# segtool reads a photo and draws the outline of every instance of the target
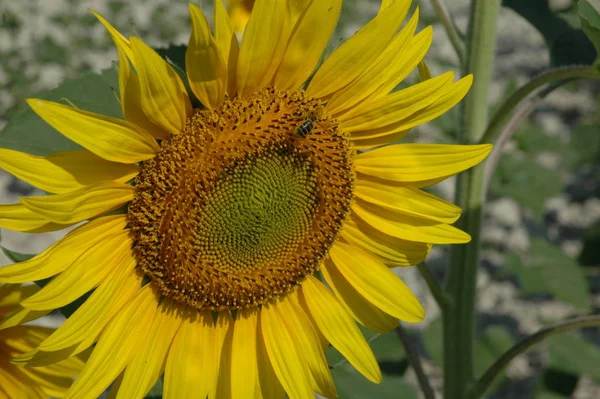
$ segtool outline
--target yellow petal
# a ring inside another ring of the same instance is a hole
[[[368,150],[373,148],[391,144],[397,143],[405,137],[409,130],[405,130],[407,131],[403,131],[390,134],[386,134],[382,136],[373,137],[364,139],[354,136],[349,138],[352,142],[355,149],[361,151]]]
[[[157,312],[157,299],[150,286],[146,285],[138,294],[109,324],[103,332],[84,369],[67,394],[66,398],[71,399],[78,398],[97,398],[117,377],[128,364],[138,351],[141,344],[148,333]]]
[[[228,14],[221,0],[216,0],[214,7],[214,15],[215,39],[227,66],[228,79],[227,80],[227,92],[230,98],[235,96],[237,88],[236,87],[237,62],[239,54],[239,44],[230,19]]]
[[[12,265],[5,266],[0,268],[0,281],[10,283],[17,283],[41,280],[55,275],[65,270],[84,252],[89,248],[107,237],[124,229],[127,223],[126,215],[116,215],[96,219],[77,228],[68,233],[64,238],[29,260]]]
[[[258,374],[258,379],[256,392],[254,396],[257,399],[285,399],[286,397],[285,391],[278,378],[269,359],[267,351],[262,334],[257,335],[257,352]]]
[[[425,315],[424,309],[412,292],[394,273],[375,258],[362,250],[343,243],[339,242],[332,247],[330,252],[332,263],[344,277],[363,297],[383,311],[401,320],[414,323],[422,321]]]
[[[35,368],[30,368],[22,367],[21,372],[31,379],[34,384],[38,386],[48,395],[52,397],[62,397],[66,392],[72,383],[73,381],[72,376],[54,376],[46,374],[42,370]]]
[[[418,65],[419,79],[420,81],[424,81],[432,78],[432,75],[425,61],[421,61]]]
[[[33,284],[27,286],[16,284],[0,284],[0,330],[11,327],[31,321],[46,315],[50,311],[33,311],[23,308],[20,303],[27,298],[39,291],[39,287]]]
[[[7,149],[0,149],[0,167],[17,177],[45,191],[53,193],[62,193],[75,190],[87,185],[107,181],[115,181],[123,184],[139,174],[139,166],[116,163],[105,160],[87,151],[78,151],[62,152],[46,157],[41,157]]]
[[[0,205],[0,228],[4,228],[15,231],[30,233],[42,233],[64,229],[71,224],[59,224],[53,223],[21,204],[8,204],[6,205]]]
[[[70,224],[79,222],[116,209],[133,199],[134,187],[125,184],[117,183],[96,183],[68,193],[44,196],[35,196],[20,198],[21,202],[29,209],[50,221],[63,224]]]
[[[141,96],[142,96],[140,84],[138,76],[131,71],[130,61],[125,54],[124,50],[118,47],[119,61],[119,80],[122,111],[126,120],[135,124],[154,137],[161,139],[168,139],[170,135],[163,127],[155,124],[146,114],[142,105]]]
[[[310,320],[301,308],[295,308],[289,298],[291,296],[297,296],[298,292],[293,292],[284,297],[274,305],[276,310],[286,325],[290,332],[293,332],[297,341],[297,346],[302,349],[301,353],[303,361],[307,364],[309,369],[313,388],[321,395],[330,398],[336,398],[338,397],[328,365],[321,346],[319,337],[314,329]]]
[[[183,319],[170,348],[166,363],[164,383],[164,399],[194,398],[206,398],[211,392],[213,396],[216,389],[217,374],[219,367],[223,334],[217,336],[217,329],[210,311],[198,312],[191,308]]]
[[[231,382],[231,392],[233,398],[251,398],[254,394],[258,375],[257,362],[257,335],[258,313],[256,309],[242,309],[238,311],[234,326],[231,351],[231,375],[235,377]]]
[[[223,100],[227,89],[227,65],[217,43],[213,37],[208,22],[201,9],[197,6],[190,3],[189,5],[192,24],[192,31],[185,57],[186,69],[191,89],[204,106],[208,108],[215,108],[219,106]]]
[[[314,399],[314,393],[311,387],[310,372],[302,357],[298,343],[285,324],[284,319],[273,306],[263,306],[260,312],[260,324],[261,338],[265,345],[270,361],[277,376],[289,397],[295,399]]]
[[[39,288],[35,285],[0,284],[0,316],[18,309],[20,302],[39,291]]]
[[[396,0],[382,0],[381,3],[378,13],[380,13],[391,4]]]
[[[321,0],[319,1],[312,1],[304,13],[300,14],[300,19],[295,27],[275,77],[274,84],[276,89],[285,90],[298,88],[306,81],[313,71],[327,45],[339,18],[342,2],[341,0]]]
[[[378,333],[387,333],[398,326],[398,319],[384,312],[363,297],[341,274],[331,261],[327,260],[321,270],[322,273],[327,283],[333,290],[337,297],[354,319],[367,328]]]
[[[216,323],[221,325],[216,332],[219,336],[222,343],[219,354],[219,367],[217,375],[216,392],[209,392],[208,399],[233,399],[231,387],[235,378],[231,373],[232,369],[232,349],[233,327],[234,320],[227,310],[219,313],[219,317]]]
[[[74,352],[83,351],[93,344],[106,324],[129,302],[133,299],[140,288],[141,279],[135,273],[135,265],[123,264],[114,269],[82,305],[56,330],[39,346],[39,350],[45,352],[56,352],[78,345]]]
[[[191,116],[192,110],[191,104],[184,85],[176,71],[153,50],[138,38],[132,36],[130,40],[141,90],[141,105],[145,114],[155,125],[160,126],[168,133],[177,134],[183,131],[187,117]]]
[[[92,10],[89,10],[104,26],[110,34],[118,48],[122,49],[126,54],[128,59],[129,59],[133,62],[134,59],[133,54],[129,40],[126,38],[116,29],[103,17],[99,14]]]
[[[486,158],[492,148],[490,144],[478,145],[454,145],[432,144],[397,144],[359,154],[355,159],[354,164],[358,172],[384,179],[403,182],[415,182],[449,177],[476,165]]]
[[[394,90],[414,69],[417,66],[422,64],[421,60],[423,59],[431,44],[433,37],[433,31],[431,27],[427,27],[412,38],[403,50],[403,54],[398,54],[397,59],[389,68],[382,72],[380,81],[381,85],[366,98],[365,101],[372,101],[384,97]],[[419,8],[417,8],[411,20],[417,22]]]
[[[45,121],[66,137],[79,144],[93,153],[107,160],[122,163],[134,163],[152,158],[159,150],[159,146],[150,135],[133,124],[122,120],[76,109],[65,105],[39,99],[28,99],[27,101],[31,108]]]
[[[159,306],[152,324],[142,344],[140,349],[126,369],[117,397],[125,399],[134,398],[142,398],[151,390],[163,372],[163,367],[169,348],[181,322],[183,307],[179,307],[167,298]]]
[[[93,11],[92,12],[106,28],[111,35],[116,46],[119,57],[119,89],[121,100],[121,107],[125,119],[137,125],[154,137],[164,139],[169,138],[169,133],[165,131],[161,127],[154,124],[152,122],[144,112],[141,106],[141,90],[138,77],[131,69],[130,62],[135,65],[135,61],[129,40],[122,35],[102,17]]]
[[[108,236],[103,242],[91,247],[78,258],[73,263],[69,268],[53,279],[38,292],[21,303],[24,307],[35,310],[57,309],[70,303],[98,285],[117,266],[124,264],[136,265],[130,250],[132,243],[127,231]]]
[[[441,95],[440,90],[446,86],[450,85],[454,76],[453,72],[447,72],[437,77],[414,85],[398,91],[377,100],[365,102],[353,108],[340,116],[340,120],[344,129],[348,129],[349,132],[355,132],[368,129],[372,130],[376,128],[390,124],[397,120],[403,120],[418,111],[425,108],[432,103]]]
[[[457,206],[426,192],[410,186],[401,187],[383,184],[374,180],[362,179],[358,179],[354,192],[357,197],[367,202],[374,204],[409,215],[437,221],[445,223],[453,223],[460,217],[461,209]]]
[[[302,284],[300,299],[303,306],[310,314],[321,332],[334,347],[362,374],[368,379],[375,383],[381,382],[381,371],[371,350],[363,336],[351,317],[331,291],[327,288],[313,276],[309,276]]]
[[[430,220],[419,218],[358,200],[352,206],[352,210],[363,220],[375,228],[386,234],[405,240],[434,244],[453,244],[469,242],[471,238],[468,234],[450,225]]]
[[[279,65],[286,47],[291,29],[289,12],[286,1],[274,0],[257,0],[253,8],[251,17],[246,27],[240,49],[237,70],[237,89],[238,95],[243,96],[265,87],[270,84]]]
[[[432,29],[427,29],[416,37],[412,37],[416,28],[418,20],[418,9],[407,24],[367,70],[349,85],[332,95],[327,104],[327,109],[330,114],[336,114],[357,104],[378,90],[382,86],[389,84],[389,80],[397,82],[393,88],[407,76],[425,54],[431,42],[432,36]]]
[[[0,382],[2,383],[1,388],[3,394],[3,398],[9,399],[23,397],[24,394],[27,399],[47,399],[48,396],[41,388],[25,375],[20,372],[20,368],[10,363],[9,359],[2,358],[0,361]]]
[[[28,309],[20,308],[16,311],[15,311],[2,319],[2,321],[0,324],[0,330],[12,327],[32,321],[40,318],[46,315],[51,312],[51,310],[37,311],[32,311]]]
[[[342,231],[342,238],[351,244],[355,245],[380,258],[383,262],[389,266],[411,266],[421,263],[426,257],[431,249],[431,245],[403,240],[383,233],[364,222],[359,218],[354,216],[344,221],[344,227]]]
[[[401,25],[410,5],[409,1],[396,1],[372,20],[338,48],[323,64],[315,74],[308,87],[307,94],[311,97],[322,98],[334,93],[349,84],[364,72],[372,64],[388,45]]]
[[[348,127],[346,127],[352,134],[352,139],[360,139],[380,137],[406,131],[413,127],[427,122],[435,118],[444,113],[456,105],[467,93],[471,85],[472,79],[471,74],[455,83],[448,85],[439,89],[435,95],[426,100],[417,102],[403,110],[399,109],[397,113],[391,114],[389,118],[379,118],[373,122],[370,126],[364,124],[360,127],[351,125],[360,120],[360,118],[356,118],[348,122]],[[420,84],[436,81],[434,77]]]

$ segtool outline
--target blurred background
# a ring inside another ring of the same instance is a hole
[[[599,85],[588,82],[569,83],[550,94],[521,125],[506,148],[491,182],[483,232],[483,258],[478,279],[480,320],[477,358],[481,371],[514,342],[548,325],[572,316],[600,312],[600,140]],[[0,131],[25,105],[25,98],[56,87],[66,80],[114,67],[117,55],[109,35],[87,10],[95,9],[126,35],[138,35],[153,47],[187,43],[190,27],[187,2],[178,0],[0,0]],[[600,398],[600,333],[590,328],[580,334],[549,341],[514,360],[491,398]],[[504,7],[498,22],[498,39],[490,104],[492,109],[518,87],[557,60],[548,50],[548,31],[527,21],[509,7]],[[421,299],[428,313],[425,323],[408,327],[425,359],[425,369],[439,393],[441,383],[438,309],[416,269],[405,269],[398,272]],[[415,0],[413,5],[421,8],[420,28],[434,23],[434,42],[426,58],[433,75],[458,68],[458,60],[428,0]],[[330,44],[333,49],[377,13],[379,0],[345,0],[341,20]],[[416,381],[402,354],[389,348],[398,344],[393,336],[373,342],[387,380],[416,388]],[[411,141],[452,143],[455,139],[456,112],[451,112],[433,122],[415,129],[406,140]],[[12,250],[27,253],[37,253],[58,239],[61,233],[30,235],[2,231],[2,245]],[[0,204],[15,203],[19,196],[35,194],[35,189],[0,170]],[[342,368],[341,375],[335,377],[339,385],[349,384],[352,389],[339,389],[341,398],[384,397],[374,387],[357,388],[352,385],[358,377]],[[556,17],[557,28],[578,27],[571,0],[551,0],[547,2]],[[459,28],[465,31],[469,10],[469,0],[447,0],[447,4]],[[445,247],[435,247],[428,260],[428,265],[440,279],[444,276],[446,253]],[[452,201],[453,181],[432,188],[439,195]],[[208,14],[212,15],[212,0],[199,2]],[[0,265],[11,262],[0,253]],[[48,323],[60,323],[60,316],[56,315]]]

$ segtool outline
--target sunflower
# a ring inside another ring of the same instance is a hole
[[[165,398],[284,398],[312,398],[315,391],[328,398],[338,396],[323,352],[331,343],[361,373],[376,384],[382,377],[376,361],[356,322],[376,332],[390,331],[400,320],[417,323],[425,317],[421,304],[390,267],[415,265],[424,259],[433,244],[468,243],[470,236],[450,225],[460,216],[460,208],[421,190],[483,161],[491,146],[393,144],[413,127],[439,116],[462,100],[471,85],[471,75],[455,81],[450,72],[392,92],[421,62],[432,40],[430,27],[416,33],[418,9],[401,29],[410,1],[383,1],[379,14],[342,45],[315,70],[339,17],[342,0],[288,1],[257,0],[240,45],[222,2],[215,3],[214,34],[200,8],[190,4],[192,32],[185,60],[186,76],[136,37],[125,38],[98,14],[118,48],[120,101],[125,119],[113,118],[38,99],[27,100],[38,116],[85,149],[39,157],[5,149],[0,151],[0,165],[14,175],[54,195],[28,197],[0,209],[0,226],[29,233],[56,230],[84,222],[34,259],[0,269],[0,281],[15,283],[53,277],[52,281],[21,304],[29,310],[45,311],[66,305],[86,294],[90,295],[72,316],[35,350],[14,360],[27,365],[49,365],[94,346],[85,368],[68,393],[68,398],[95,398],[114,381],[113,392],[120,398],[141,398],[163,374]]]
[[[37,287],[33,285],[26,286],[6,284],[0,284],[0,399],[31,398],[63,397],[73,381],[73,377],[79,373],[83,366],[83,361],[75,357],[48,366],[33,368],[18,367],[10,362],[13,357],[33,350],[53,333],[54,329],[36,326],[25,326],[20,324],[40,317],[48,312],[31,311],[21,307],[18,303],[39,291]]]

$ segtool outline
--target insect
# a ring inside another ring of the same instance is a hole
[[[296,128],[296,136],[304,138],[314,129],[315,125],[314,125],[317,120],[318,119],[316,115],[310,115],[309,117]]]

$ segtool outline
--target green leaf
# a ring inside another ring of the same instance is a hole
[[[357,371],[347,361],[335,348],[331,347],[326,351],[326,356],[331,369],[335,384],[340,398],[359,399],[371,397],[384,398],[419,398],[414,390],[404,382],[402,375],[407,367],[404,350],[401,341],[394,330],[385,334],[374,333],[361,327],[363,333],[368,342],[380,366],[383,376],[382,384],[375,384],[369,381]]]
[[[571,141],[567,147],[567,161],[571,167],[576,167],[588,163],[596,163],[599,158],[600,160],[600,125],[580,125],[573,130],[571,134]]]
[[[515,342],[511,334],[507,331],[505,327],[496,325],[492,325],[485,329],[482,335],[475,343],[475,369],[478,376],[482,375],[498,358],[514,345]],[[494,391],[502,382],[506,372],[502,372],[491,385],[488,391]]]
[[[576,261],[568,256],[557,247],[543,239],[531,239],[530,252],[522,272],[518,277],[524,281],[537,277],[539,284],[523,285],[525,292],[530,293],[551,293],[558,299],[568,302],[585,312],[590,311],[589,288],[588,282],[581,268]]]
[[[359,373],[347,362],[332,370],[332,375],[340,398],[349,399],[361,399],[368,398],[389,399],[387,398],[417,399],[418,396],[414,389],[405,382],[401,376],[395,375],[384,374],[381,384],[375,384],[369,381]]]
[[[535,399],[563,399],[572,398],[577,386],[578,379],[577,375],[563,372],[553,368],[548,368],[538,380],[536,388]]]
[[[597,249],[600,248],[600,222],[589,228],[586,232],[584,236],[583,243],[583,248],[578,259],[580,264],[586,266],[594,266],[600,264],[600,251]]]
[[[568,373],[578,375],[587,375],[600,382],[600,348],[591,342],[584,339],[581,336],[571,333],[553,335],[546,342],[548,353],[549,365],[558,370]]]
[[[596,58],[596,51],[594,46],[582,30],[571,27],[569,23],[553,12],[550,8],[547,0],[503,0],[503,6],[510,8],[527,20],[541,33],[545,40],[549,50],[552,66],[558,66],[578,64],[591,65]]]
[[[37,255],[33,254],[24,254],[14,251],[8,249],[4,247],[0,247],[0,248],[4,254],[8,258],[15,263],[16,263],[28,260]]]
[[[154,386],[150,391],[145,397],[145,399],[159,399],[163,397],[163,387],[164,385],[162,379],[159,379]]]
[[[26,152],[31,154],[44,156],[62,151],[81,149],[79,145],[69,140],[47,124],[30,109],[27,104],[23,104],[14,116],[0,133],[0,147]],[[117,72],[113,69],[104,71],[101,75],[91,73],[85,74],[79,78],[68,81],[57,88],[40,94],[38,98],[60,102],[64,97],[80,109],[115,117],[121,117],[120,106],[113,92],[118,90],[118,83]]]
[[[524,292],[529,293],[534,293],[547,292],[547,289],[543,280],[539,278],[537,271],[529,268],[524,265],[521,257],[518,253],[506,253],[505,260],[505,266],[508,271],[516,275]]]
[[[583,30],[595,47],[597,54],[600,54],[600,2],[597,0],[579,0],[577,3],[578,14],[580,18]],[[596,64],[598,63],[598,59],[596,59]]]
[[[494,195],[511,197],[521,205],[531,210],[535,216],[541,219],[544,209],[544,203],[547,198],[555,195],[561,192],[564,186],[561,175],[556,171],[542,167],[532,160],[528,159],[522,159],[511,156],[502,157],[492,180],[491,189]]]
[[[430,323],[424,331],[423,336],[424,345],[427,352],[431,358],[439,367],[443,367],[443,353],[442,332],[443,326],[441,318],[437,318]]]
[[[546,152],[561,153],[565,151],[565,147],[558,138],[549,136],[540,127],[530,124],[520,128],[514,138],[519,149],[525,152],[533,154],[541,152]]]

